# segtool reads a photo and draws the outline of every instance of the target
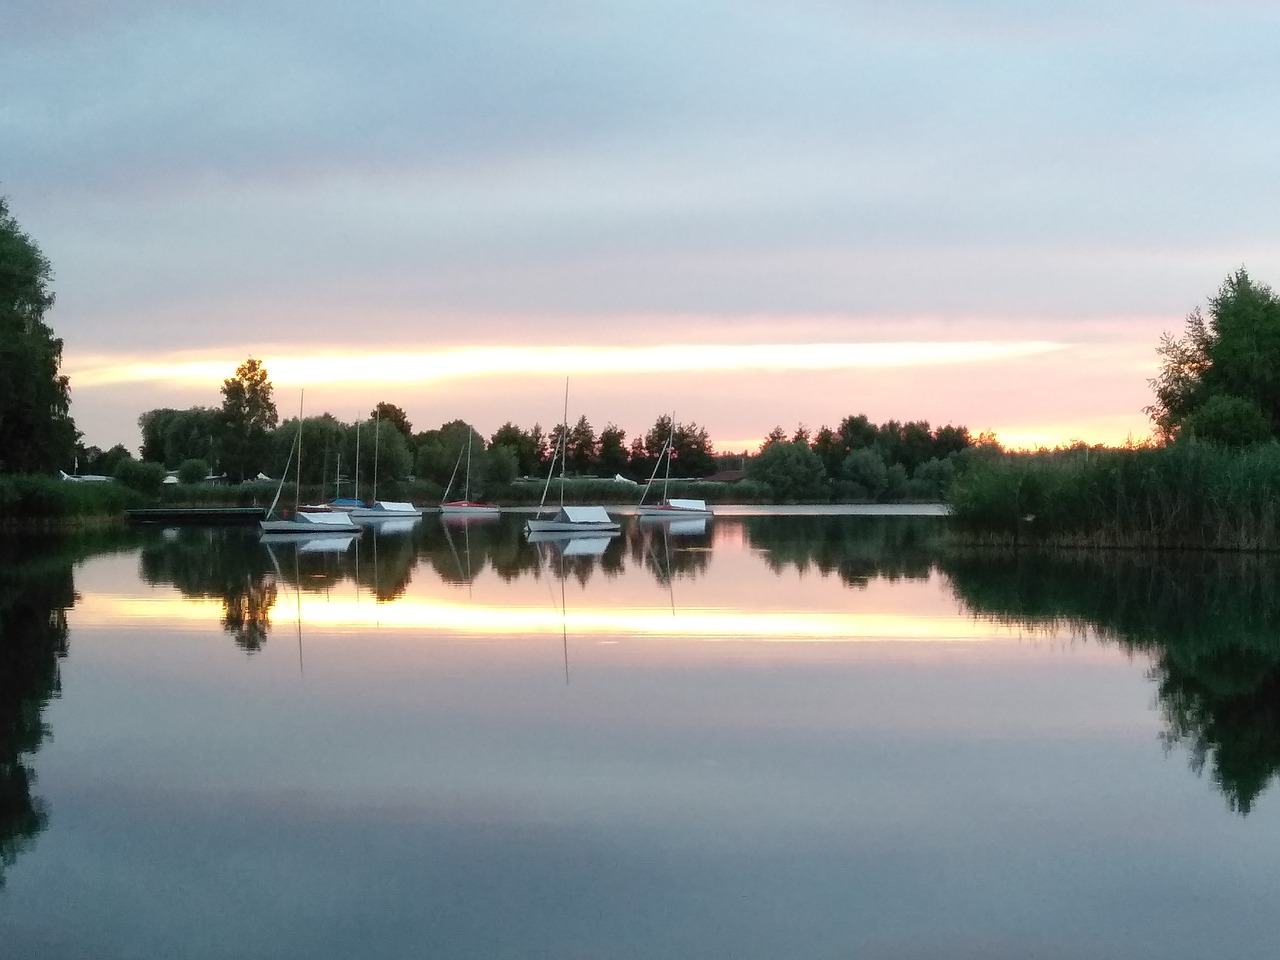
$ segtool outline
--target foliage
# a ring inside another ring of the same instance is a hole
[[[483,467],[483,474],[488,483],[496,484],[504,484],[509,483],[517,477],[518,465],[518,456],[516,451],[511,447],[501,444],[491,445],[486,452]]]
[[[222,466],[230,476],[243,480],[254,476],[262,470],[269,448],[268,433],[278,423],[278,415],[272,396],[273,388],[265,368],[256,358],[248,357],[236,370],[234,376],[224,381],[221,391],[223,397],[220,428]]]
[[[472,477],[477,484],[482,480],[484,468],[483,457],[486,445],[483,436],[464,420],[456,419],[443,424],[440,428],[415,435],[414,472],[418,478],[432,481],[443,487],[452,479],[461,484],[465,467],[464,458],[469,444],[472,452]]]
[[[566,439],[565,455],[567,467],[571,472],[581,475],[591,473],[597,456],[597,442],[594,430],[584,414],[570,430]]]
[[[165,469],[161,464],[144,461],[125,460],[118,463],[113,478],[125,486],[146,496],[153,497],[160,491],[165,475]]]
[[[1176,548],[1266,550],[1280,549],[1280,443],[1272,442],[1238,450],[1209,444],[1187,443],[1114,450],[1082,447],[1036,454],[1006,455],[998,460],[976,463],[957,478],[949,495],[952,512],[962,530],[981,539],[1034,541],[1063,544]]]
[[[819,457],[802,441],[778,441],[766,445],[750,463],[748,469],[748,476],[767,485],[776,500],[784,502],[828,500],[825,474]]]
[[[202,482],[209,474],[209,465],[206,461],[198,459],[189,459],[183,461],[178,468],[177,475],[180,482],[184,484],[196,484]]]
[[[217,438],[222,431],[222,416],[219,410],[210,407],[196,406],[184,410],[161,408],[147,411],[139,416],[138,423],[142,436],[140,459],[162,463],[168,468],[174,468],[186,459],[202,459],[213,463],[218,456]]]
[[[1160,374],[1151,381],[1156,400],[1146,410],[1162,440],[1169,441],[1188,435],[1232,445],[1256,442],[1259,414],[1265,424],[1267,437],[1276,437],[1280,428],[1280,298],[1267,286],[1254,283],[1242,267],[1224,281],[1215,297],[1210,298],[1207,318],[1197,306],[1188,317],[1182,338],[1165,333],[1157,350],[1162,362]]]
[[[598,441],[596,472],[602,476],[614,476],[625,472],[629,464],[628,450],[625,442],[626,432],[611,422],[601,433]]]
[[[518,475],[527,476],[537,474],[547,459],[546,440],[538,423],[529,431],[524,431],[509,420],[494,433],[489,442],[491,446],[506,446],[516,453]]]
[[[78,436],[70,414],[69,378],[60,373],[63,343],[43,320],[55,299],[49,287],[52,275],[50,263],[10,214],[6,199],[0,196],[0,473],[49,473],[71,465]]]
[[[38,475],[0,476],[0,523],[19,524],[35,521],[70,520],[121,516],[126,509],[143,506],[147,500],[138,493],[118,483],[75,483]]]
[[[393,404],[386,402],[379,402],[370,413],[368,419],[391,423],[404,437],[408,441],[412,439],[413,434],[412,425],[403,409]]]
[[[888,487],[888,469],[879,451],[869,446],[849,452],[840,467],[840,477],[844,482],[842,493],[852,499],[878,499]]]
[[[86,446],[78,443],[74,463],[75,471],[80,474],[89,474],[111,476],[120,460],[134,459],[132,453],[121,444],[116,444],[105,452],[96,446]]]

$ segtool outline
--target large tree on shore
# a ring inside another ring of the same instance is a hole
[[[233,376],[222,384],[221,437],[222,466],[230,476],[242,481],[255,475],[262,470],[269,451],[269,431],[277,425],[278,415],[272,396],[273,388],[266,369],[259,360],[249,357],[238,368]]]
[[[1198,306],[1188,317],[1182,338],[1165,333],[1157,350],[1163,361],[1159,375],[1151,381],[1157,399],[1146,410],[1162,440],[1168,441],[1187,436],[1236,446],[1277,436],[1280,431],[1280,299],[1268,286],[1253,282],[1243,267],[1226,279],[1215,296],[1210,298],[1207,317]]]
[[[71,464],[78,435],[69,412],[69,379],[60,373],[63,343],[44,322],[44,316],[55,300],[49,285],[52,276],[50,263],[10,215],[6,199],[0,196],[0,472],[19,473],[51,472]]]

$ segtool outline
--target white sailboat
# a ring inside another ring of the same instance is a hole
[[[462,462],[464,451],[460,450],[459,457],[446,489],[443,501],[440,506],[441,514],[447,517],[491,517],[500,515],[500,508],[493,504],[471,501],[469,497],[469,487],[473,433],[469,431],[465,450],[466,466],[464,477],[464,494],[462,499],[450,501],[448,496]]]
[[[526,535],[543,534],[575,535],[580,534],[612,536],[620,531],[620,525],[610,517],[603,506],[564,506],[564,481],[568,429],[567,425],[568,383],[566,379],[565,409],[560,438],[552,459],[539,508],[539,515],[526,521],[525,529]],[[545,502],[558,457],[560,461],[560,506],[558,512],[551,516],[543,516]]]
[[[302,507],[298,500],[301,482],[302,436],[303,423],[301,398],[298,430],[275,496],[265,519],[259,522],[261,535],[286,535],[312,538],[322,536],[349,536],[360,531],[346,513],[332,511],[326,507]],[[295,503],[292,513],[277,514],[276,510],[290,464],[294,461],[296,449],[296,465]]]
[[[421,516],[421,509],[408,502],[398,501],[383,501],[377,499],[377,474],[378,470],[380,430],[380,418],[375,418],[375,446],[374,469],[371,500],[367,503],[353,508],[348,511],[353,519],[362,522],[379,521],[391,518],[409,518]]]
[[[703,499],[683,498],[669,498],[667,494],[670,477],[671,454],[673,447],[675,418],[673,413],[671,420],[670,434],[655,464],[654,469],[642,492],[641,498],[637,508],[638,515],[643,519],[685,519],[710,517],[712,513]],[[644,501],[656,477],[658,471],[665,459],[665,468],[662,499],[659,503],[646,505]]]

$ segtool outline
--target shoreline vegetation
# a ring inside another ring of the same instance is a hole
[[[965,426],[932,426],[926,421],[872,423],[865,414],[846,416],[837,427],[772,429],[756,454],[717,452],[704,427],[663,414],[646,433],[632,437],[612,422],[598,433],[586,417],[550,429],[505,423],[488,440],[463,419],[415,432],[404,409],[384,400],[364,418],[348,424],[329,414],[280,422],[267,369],[251,355],[220,386],[221,406],[148,409],[137,418],[143,440],[137,460],[121,443],[107,450],[85,445],[70,416],[70,379],[60,372],[63,345],[43,319],[54,302],[51,265],[0,201],[0,329],[7,347],[0,357],[0,526],[92,524],[144,506],[257,506],[269,503],[279,477],[293,474],[302,484],[300,499],[314,503],[345,495],[376,495],[430,505],[439,503],[466,450],[470,492],[505,506],[529,506],[543,498],[543,478],[557,456],[578,479],[563,481],[565,502],[616,502],[634,497],[663,460],[674,466],[668,494],[716,503],[767,504],[949,503],[956,535],[974,543],[1172,550],[1280,551],[1280,297],[1240,268],[1227,277],[1206,307],[1188,315],[1182,337],[1166,333],[1156,349],[1162,368],[1152,381],[1154,444],[1116,449],[1083,445],[1033,453],[1006,452],[989,433],[972,437]],[[109,482],[67,483],[54,475],[68,468]],[[559,503],[561,481],[547,495]]]
[[[1124,449],[1086,448],[1007,456],[977,465],[956,480],[950,495],[951,513],[958,535],[975,544],[1166,550],[1280,551],[1280,443],[1273,442],[1236,449],[1189,439],[1167,445]]]

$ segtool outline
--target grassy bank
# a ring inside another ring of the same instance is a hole
[[[979,542],[1003,543],[1032,542],[1068,546],[1280,551],[1280,444],[1272,443],[1236,450],[1206,444],[1184,443],[1165,447],[1104,450],[1085,449],[1007,456],[993,462],[976,464],[955,482],[950,497],[951,510],[961,536]]]

